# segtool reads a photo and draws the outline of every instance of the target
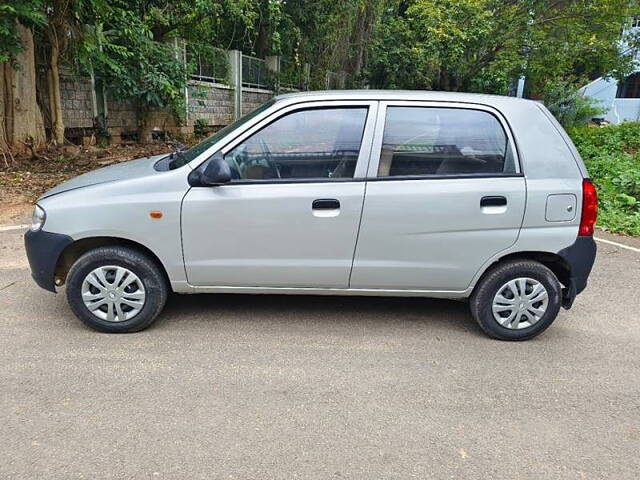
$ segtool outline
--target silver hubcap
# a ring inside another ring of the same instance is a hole
[[[514,329],[521,329],[529,327],[533,325],[539,321],[545,313],[548,305],[548,294],[546,289],[539,281],[529,278],[517,278],[504,284],[497,292],[493,300],[492,307],[493,315],[496,321],[505,328]]]
[[[100,319],[112,322],[120,322],[131,319],[137,315],[144,306],[146,295],[142,281],[132,272],[124,267],[116,266],[104,266],[95,269],[86,276],[82,285],[82,298],[85,305],[93,315]]]

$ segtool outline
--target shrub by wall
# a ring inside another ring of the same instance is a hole
[[[599,207],[598,226],[614,232],[640,236],[640,123],[624,123],[624,124],[599,128],[589,127],[581,127],[573,128],[568,131],[586,164],[591,178],[598,189]]]

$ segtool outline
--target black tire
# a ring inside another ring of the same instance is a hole
[[[490,269],[481,279],[476,286],[470,300],[470,308],[472,315],[485,333],[491,337],[502,340],[520,341],[530,339],[540,334],[550,326],[557,316],[561,305],[561,285],[552,271],[540,263],[532,260],[517,260],[501,263]],[[525,328],[517,329],[508,328],[500,324],[494,317],[492,309],[493,300],[501,287],[511,280],[524,277],[530,278],[541,283],[547,291],[548,297],[548,304],[545,312],[537,322]]]
[[[68,302],[75,315],[86,325],[100,332],[113,333],[122,333],[137,332],[149,326],[163,309],[168,295],[168,287],[165,275],[155,261],[144,254],[132,248],[115,246],[108,246],[94,249],[82,255],[73,265],[68,273],[66,292]],[[145,297],[143,306],[137,314],[130,319],[119,322],[112,322],[99,318],[89,310],[82,299],[82,287],[84,280],[90,272],[97,268],[110,265],[123,267],[129,270],[137,276],[143,284]]]

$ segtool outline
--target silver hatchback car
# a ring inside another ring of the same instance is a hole
[[[435,92],[367,91],[293,93],[276,98],[188,150],[108,167],[77,177],[49,191],[39,198],[25,243],[33,277],[39,286],[53,292],[64,284],[71,309],[85,324],[104,332],[135,332],[148,326],[162,310],[169,293],[252,293],[439,297],[469,301],[472,316],[489,336],[507,340],[524,340],[543,332],[585,287],[597,252],[592,236],[597,210],[597,195],[574,145],[550,113],[540,103],[507,97]]]

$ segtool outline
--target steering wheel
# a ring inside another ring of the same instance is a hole
[[[280,171],[276,163],[272,161],[272,155],[268,146],[262,137],[259,141],[263,156],[266,163],[270,170],[276,174],[276,178],[281,178]]]

